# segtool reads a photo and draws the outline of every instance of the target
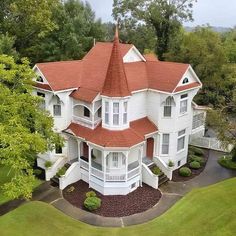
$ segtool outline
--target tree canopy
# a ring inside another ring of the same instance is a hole
[[[163,54],[167,52],[168,50],[170,39],[175,36],[176,32],[180,29],[182,22],[192,20],[192,8],[193,4],[197,0],[114,0],[113,9],[113,15],[115,19],[120,22],[123,28],[133,29],[141,23],[147,26],[152,28],[155,33],[156,37],[156,52],[160,60],[163,60],[164,58]]]
[[[61,138],[53,132],[53,120],[46,111],[40,109],[40,98],[31,95],[32,80],[35,76],[29,65],[29,61],[26,59],[22,59],[20,63],[16,64],[12,56],[0,55],[0,140],[0,165],[8,166],[14,172],[14,176],[11,181],[3,186],[2,187],[7,195],[12,198],[22,196],[29,199],[31,196],[34,180],[33,169],[32,167],[35,161],[37,154],[46,152],[48,149],[52,149],[56,143],[62,144]]]

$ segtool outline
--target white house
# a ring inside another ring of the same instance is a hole
[[[198,136],[203,136],[204,130],[205,111],[193,103],[193,98],[202,86],[201,82],[190,65],[186,64],[159,61],[154,55],[142,56],[135,46],[128,44],[120,44],[117,32],[113,43],[97,43],[82,60],[61,62],[43,63],[36,64],[34,69],[38,76],[36,80],[34,94],[44,98],[44,106],[53,116],[55,124],[55,131],[59,132],[65,139],[65,144],[64,148],[58,147],[52,152],[40,155],[37,161],[38,166],[46,170],[46,179],[48,180],[54,176],[61,167],[67,163],[71,164],[65,175],[60,178],[60,188],[64,189],[68,185],[81,179],[86,182],[93,188],[105,195],[121,194],[125,195],[141,186],[143,182],[155,188],[160,184],[157,176],[153,175],[148,166],[155,162],[170,180],[173,171],[186,163],[189,142],[191,135]],[[52,161],[52,167],[48,169],[44,167],[46,161]],[[169,167],[170,162],[174,163],[174,167]]]

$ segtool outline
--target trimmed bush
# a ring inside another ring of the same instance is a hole
[[[60,177],[64,175],[65,175],[66,171],[67,171],[66,167],[61,167],[63,168],[59,169],[56,175],[56,176]]]
[[[191,171],[188,167],[183,167],[179,169],[179,174],[184,177],[188,177],[191,176],[192,172]]]
[[[89,197],[96,197],[96,193],[94,191],[90,191],[86,193],[86,197],[88,198]]]
[[[195,155],[199,156],[203,156],[204,155],[204,151],[200,148],[195,147],[191,146],[189,146],[189,151],[190,153],[189,154],[193,153]]]
[[[159,167],[155,166],[152,168],[151,169],[151,170],[153,174],[158,176],[162,174],[162,172]]]
[[[50,161],[46,161],[44,165],[46,169],[47,167],[47,169],[51,167],[52,167],[52,162]]]
[[[203,158],[199,156],[194,155],[190,155],[189,158],[189,162],[199,162],[201,166],[202,165],[205,163],[205,162]]]
[[[236,170],[236,162],[233,162],[232,160],[232,156],[224,156],[222,157],[218,160],[218,162],[219,164],[224,167],[230,169]]]
[[[195,169],[197,169],[201,168],[201,164],[199,162],[195,161],[194,161],[190,163],[190,168]]]
[[[89,210],[89,211],[93,211],[101,207],[101,199],[97,197],[87,197],[84,202],[84,204],[85,208]]]

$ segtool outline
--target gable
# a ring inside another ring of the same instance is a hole
[[[146,61],[145,59],[135,46],[133,46],[126,54],[123,58],[123,62],[125,63],[140,62]]]

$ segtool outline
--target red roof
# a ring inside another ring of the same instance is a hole
[[[37,88],[51,91],[52,90],[50,86],[51,85],[46,84],[38,83],[37,82],[32,85]]]
[[[119,41],[118,32],[115,37],[112,50],[108,68],[103,88],[101,94],[106,96],[113,97],[123,97],[130,96],[131,94],[129,89],[128,86],[126,75],[124,67],[123,59],[121,55]]]
[[[97,93],[99,92],[95,91],[89,89],[83,88],[82,87],[77,90],[74,91],[69,95],[75,99],[80,100],[91,103],[96,97],[99,94]]]
[[[145,118],[135,121],[131,122],[131,127],[127,129],[120,131],[113,131],[106,129],[102,128],[101,124],[100,126],[93,130],[78,124],[72,123],[70,125],[65,131],[66,132],[72,131],[75,135],[88,141],[103,147],[131,147],[145,140],[144,135],[157,131],[157,127],[146,117]]]
[[[129,44],[114,43],[97,43],[84,58],[80,61],[57,62],[36,64],[48,82],[52,90],[56,91],[76,88],[83,88],[83,90],[91,91],[95,94],[102,93],[105,95],[114,96],[127,96],[131,92],[144,89],[152,89],[171,93],[180,91],[191,88],[199,87],[200,83],[191,83],[185,86],[181,86],[176,89],[179,82],[189,67],[189,64],[176,63],[172,62],[164,62],[153,59],[141,62],[126,63],[122,63],[122,59],[133,46]],[[82,91],[77,93],[75,92],[72,96],[78,99],[81,98],[86,101],[91,101],[92,97],[93,97],[90,92],[87,93]]]

